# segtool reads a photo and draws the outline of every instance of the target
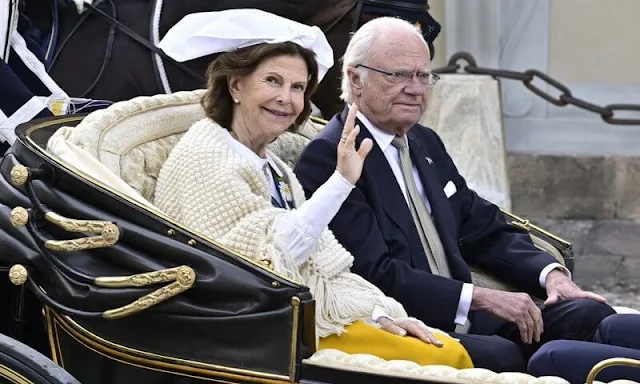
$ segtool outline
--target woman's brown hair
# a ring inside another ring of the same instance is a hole
[[[250,74],[265,60],[276,56],[287,55],[299,56],[305,61],[309,74],[308,82],[304,94],[304,107],[291,129],[304,123],[312,111],[310,98],[317,88],[318,80],[318,68],[313,51],[292,42],[283,42],[281,43],[264,43],[243,48],[221,54],[210,64],[207,70],[207,90],[201,101],[207,116],[225,128],[230,129],[233,113],[233,100],[228,88],[228,80],[233,76],[245,76]]]

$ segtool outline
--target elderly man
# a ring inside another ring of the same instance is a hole
[[[353,271],[374,283],[384,292],[400,301],[411,315],[432,326],[451,332],[468,350],[476,366],[499,371],[522,371],[529,356],[544,342],[556,339],[591,340],[601,321],[614,312],[599,295],[582,290],[572,282],[570,274],[549,255],[534,247],[528,234],[510,225],[498,208],[469,189],[434,131],[417,123],[425,110],[429,89],[439,78],[430,72],[429,49],[422,36],[408,23],[398,19],[383,17],[366,23],[352,37],[343,59],[342,100],[358,107],[359,142],[372,140],[374,145],[365,162],[362,176],[330,225],[339,241],[354,255]],[[347,112],[346,108],[343,113],[336,115],[304,151],[295,171],[309,196],[330,177],[336,167],[336,151]],[[471,285],[469,264],[480,266],[519,288],[523,292],[504,292]],[[535,303],[528,294],[546,298],[544,305]]]

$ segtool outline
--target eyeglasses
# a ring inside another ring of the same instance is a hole
[[[418,79],[421,84],[431,87],[435,85],[441,77],[434,73],[419,70],[417,71],[400,70],[391,72],[367,66],[362,64],[358,64],[355,68],[362,67],[379,73],[383,75],[389,81],[394,84],[405,84],[412,80],[414,76]]]

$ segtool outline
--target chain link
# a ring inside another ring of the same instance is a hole
[[[613,104],[602,106],[594,104],[573,96],[571,90],[559,81],[544,73],[534,69],[530,69],[523,72],[479,67],[474,57],[470,54],[466,52],[458,52],[451,56],[446,66],[434,69],[433,73],[444,74],[448,74],[457,73],[461,70],[467,73],[473,74],[488,75],[497,78],[501,78],[522,81],[525,87],[543,99],[557,106],[564,106],[571,105],[598,114],[606,123],[617,125],[640,125],[640,118],[615,118],[616,112],[629,111],[636,111],[640,112],[640,104]],[[560,93],[557,97],[553,95],[533,83],[538,79]],[[461,66],[460,61],[465,61],[467,65]]]

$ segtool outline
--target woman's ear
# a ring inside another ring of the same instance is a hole
[[[240,90],[240,77],[238,76],[230,76],[227,81],[229,92],[233,100],[237,103],[236,99],[237,100],[239,100]]]

